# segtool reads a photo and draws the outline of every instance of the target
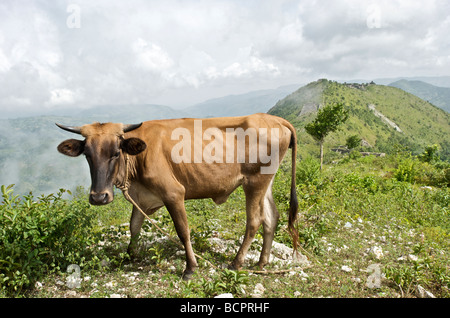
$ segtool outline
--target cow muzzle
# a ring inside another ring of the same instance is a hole
[[[105,191],[106,192],[93,192],[91,191],[89,198],[89,200],[90,204],[95,205],[105,205],[109,203],[113,200],[113,194]]]

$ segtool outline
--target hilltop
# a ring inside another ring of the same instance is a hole
[[[341,131],[331,135],[327,141],[329,148],[345,144],[345,140],[348,136],[357,135],[364,140],[371,150],[391,153],[400,145],[406,147],[415,154],[421,153],[425,147],[434,144],[439,144],[442,158],[450,159],[450,114],[428,102],[414,95],[395,87],[380,85],[373,83],[339,83],[325,79],[321,79],[300,88],[280,101],[267,112],[271,114],[286,118],[299,128],[299,137],[307,153],[309,145],[315,142],[301,129],[305,124],[313,119],[318,108],[327,103],[343,103],[348,107],[350,114],[349,119],[343,127]]]

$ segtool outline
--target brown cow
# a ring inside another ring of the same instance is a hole
[[[181,119],[148,121],[137,125],[128,125],[108,123],[104,124],[96,123],[79,127],[69,127],[56,124],[62,129],[82,135],[86,139],[82,140],[69,139],[58,145],[58,151],[66,155],[74,157],[84,153],[89,164],[92,182],[89,199],[91,204],[100,205],[110,203],[113,199],[113,185],[124,184],[126,172],[125,155],[129,157],[129,193],[131,197],[148,216],[165,205],[173,221],[178,235],[185,248],[186,254],[186,268],[182,276],[188,280],[198,265],[190,241],[190,235],[184,201],[190,199],[212,198],[217,204],[223,203],[238,186],[242,185],[246,198],[246,209],[247,221],[245,235],[241,246],[230,268],[238,269],[242,266],[246,254],[259,226],[263,223],[263,246],[258,264],[261,268],[268,263],[271,248],[279,216],[273,198],[271,189],[275,173],[288,148],[292,148],[292,171],[289,219],[289,229],[296,247],[298,235],[294,227],[298,206],[295,188],[296,135],[294,127],[284,119],[266,114],[255,114],[250,116],[201,119]],[[132,256],[145,217],[134,206],[130,222],[131,239],[128,251]]]

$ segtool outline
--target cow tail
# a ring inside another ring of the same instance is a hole
[[[296,192],[296,163],[297,143],[297,139],[295,129],[291,126],[290,131],[291,129],[291,138],[289,146],[292,150],[292,162],[291,183],[290,204],[289,208],[289,212],[288,229],[290,234],[292,238],[294,251],[296,251],[299,239],[299,235],[297,230],[295,227],[295,222],[297,217],[298,211],[298,200]]]

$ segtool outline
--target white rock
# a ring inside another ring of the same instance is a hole
[[[373,246],[370,251],[371,254],[377,259],[381,259],[383,256],[383,252],[381,247],[377,246]]]
[[[352,224],[350,222],[346,222],[344,226],[346,228],[352,228]]]
[[[304,268],[307,267],[311,266],[311,263],[306,256],[297,251],[297,252],[292,255],[292,263],[293,265],[297,265]]]
[[[117,284],[116,282],[112,281],[107,283],[106,282],[105,287],[110,288],[112,288],[116,286]]]
[[[341,270],[347,272],[351,272],[352,270],[349,266],[345,265],[344,264],[341,268]]]
[[[309,275],[304,272],[305,271],[300,271],[300,274],[299,272],[300,277],[305,278],[309,278]]]
[[[77,292],[73,290],[71,290],[67,292],[67,296],[75,297],[77,294]]]
[[[214,297],[215,298],[234,298],[232,294],[230,293],[223,293],[225,294],[221,294]]]
[[[420,285],[418,285],[417,288],[417,293],[416,293],[419,298],[436,298],[432,293],[426,290]]]
[[[265,290],[264,286],[260,283],[257,283],[255,286],[255,287],[252,294],[250,295],[254,298],[258,298],[262,297],[263,294]]]

